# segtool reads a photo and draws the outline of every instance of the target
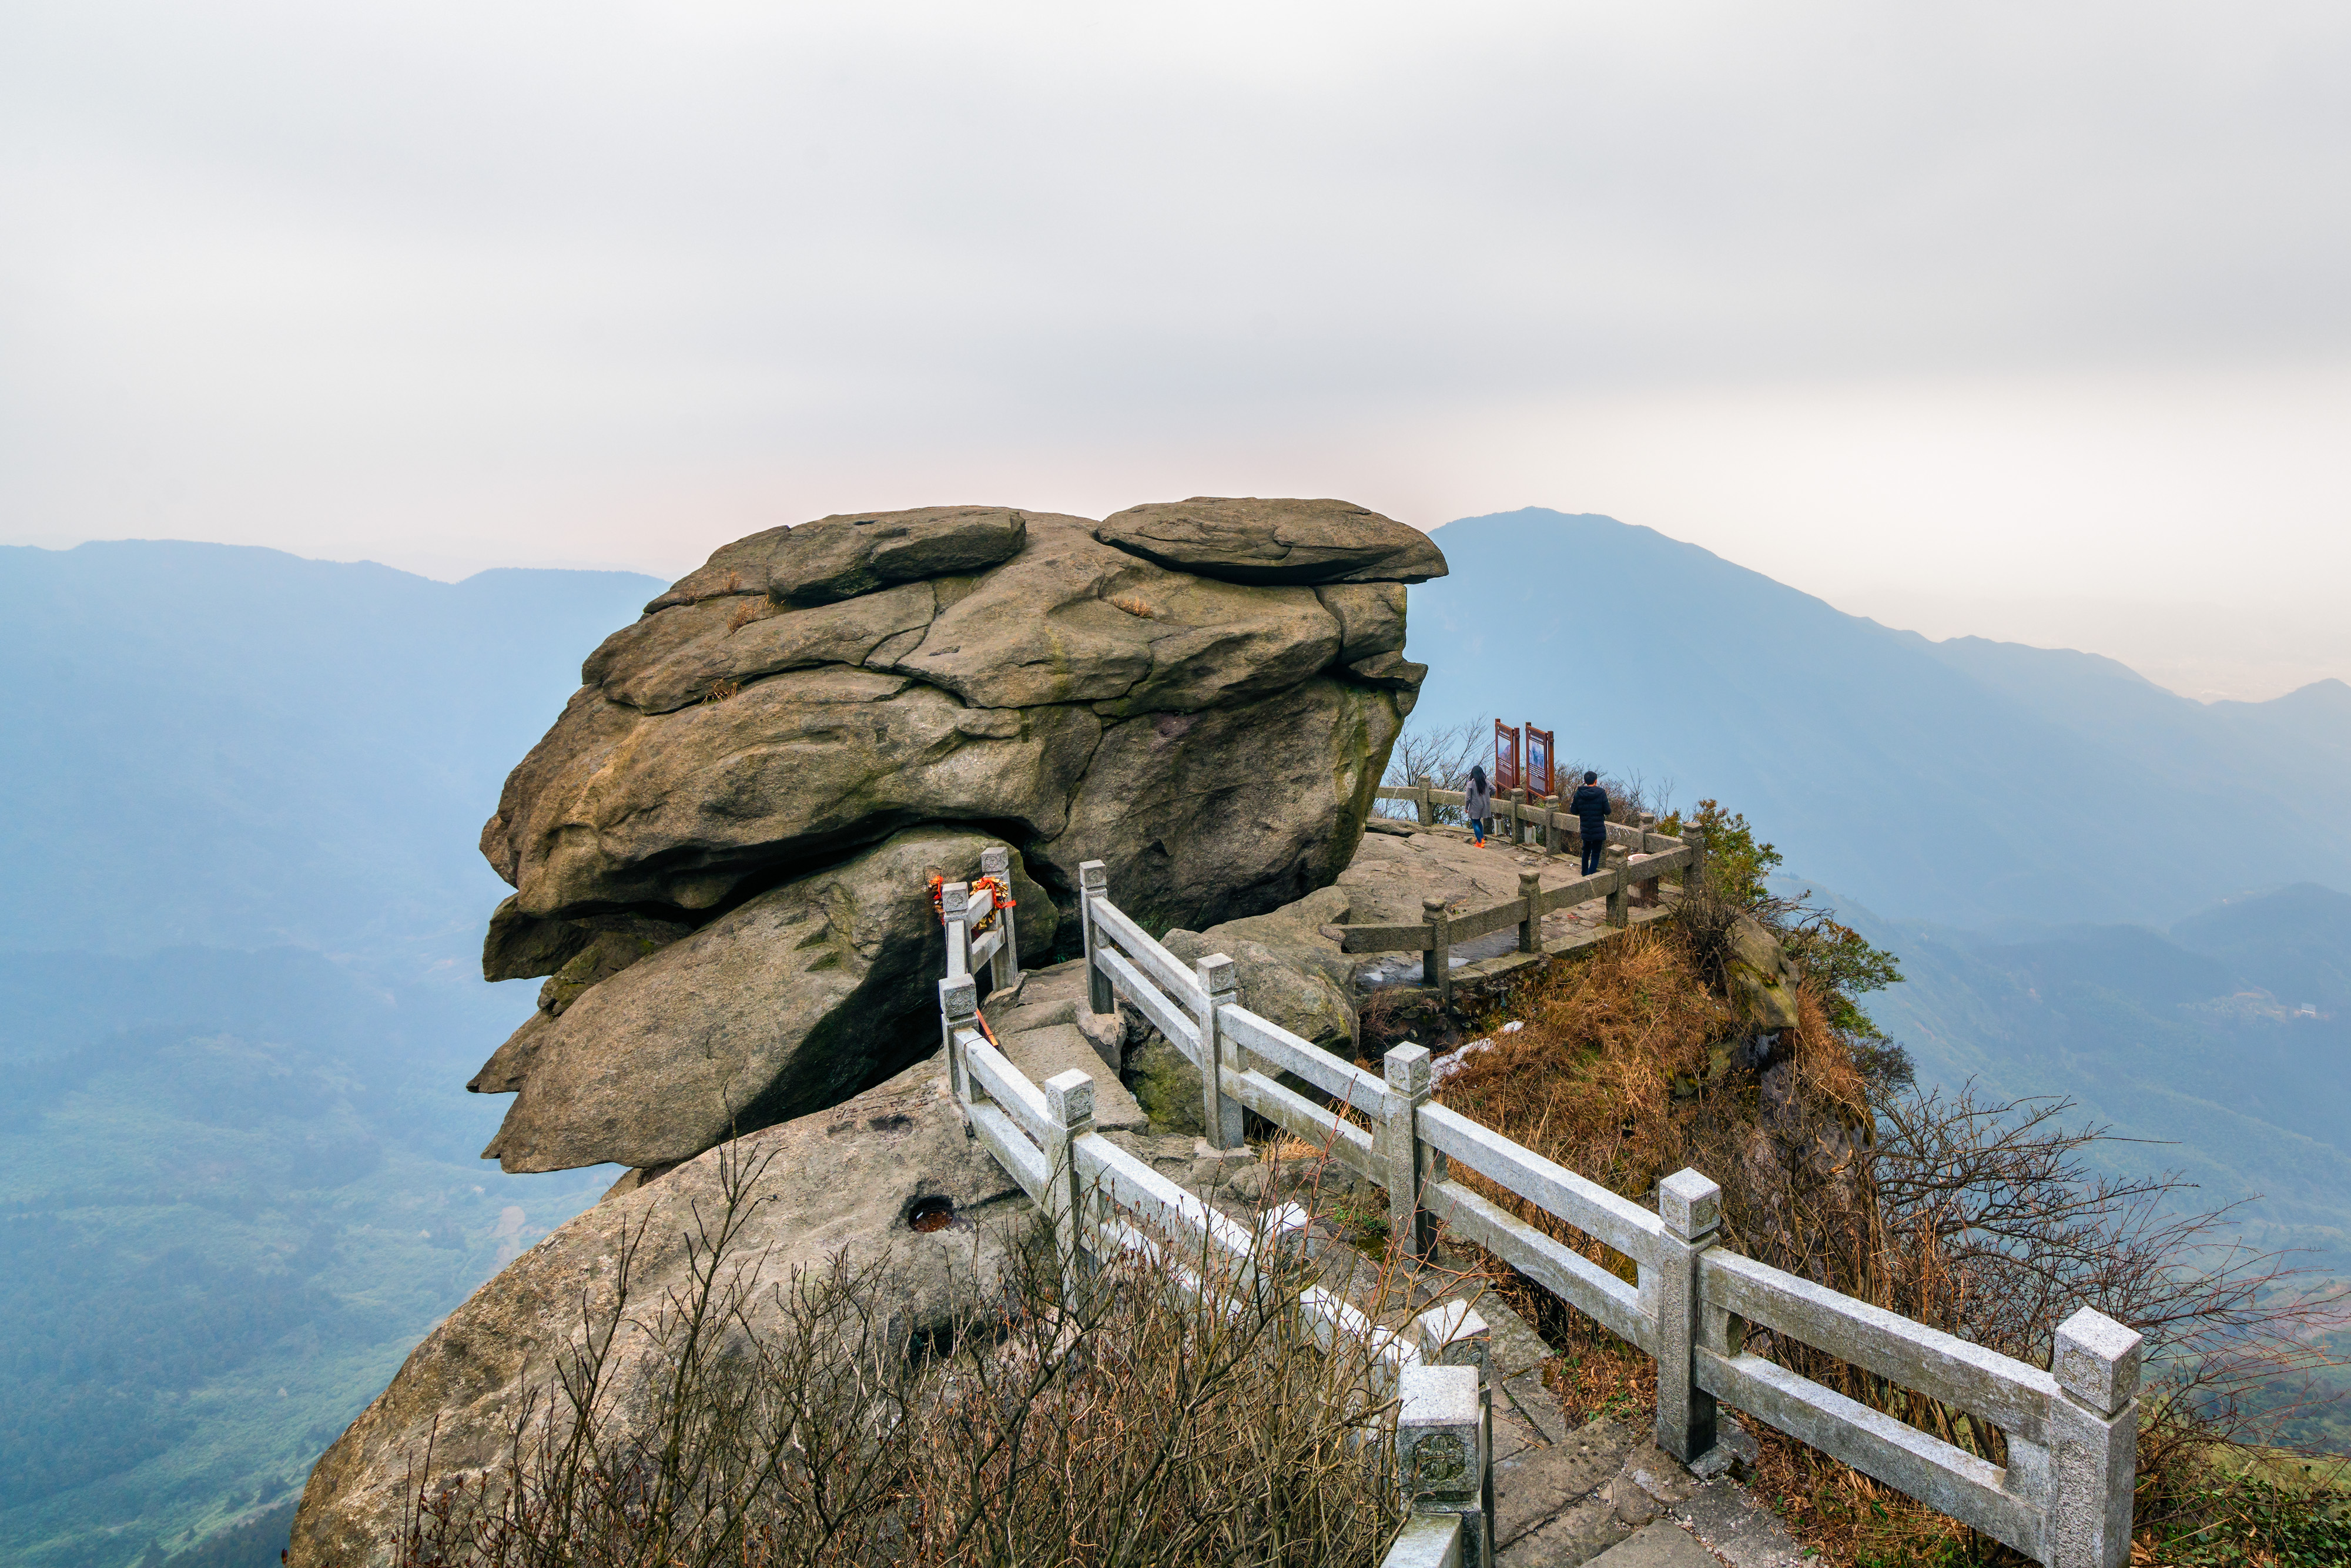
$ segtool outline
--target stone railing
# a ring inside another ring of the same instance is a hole
[[[1620,929],[1631,923],[1633,904],[1656,905],[1660,879],[1672,873],[1685,880],[1704,871],[1704,837],[1692,828],[1676,838],[1658,832],[1646,821],[1639,825],[1607,823],[1608,863],[1598,873],[1548,889],[1541,886],[1539,871],[1520,872],[1519,897],[1483,909],[1453,914],[1442,899],[1424,899],[1420,924],[1340,925],[1342,950],[1348,953],[1420,952],[1423,956],[1423,985],[1449,999],[1452,987],[1452,949],[1514,925],[1519,928],[1518,953],[1531,956],[1545,952],[1540,931],[1544,915],[1604,896],[1607,925]],[[1567,827],[1582,831],[1577,818],[1549,807],[1496,800],[1497,824],[1508,820],[1515,838],[1539,833],[1545,850],[1554,848]],[[1461,804],[1462,793],[1422,787],[1381,787],[1380,797],[1415,801],[1426,824],[1435,805]]]
[[[1254,1228],[1241,1224],[1176,1185],[1092,1129],[1093,1080],[1076,1069],[1034,1084],[988,1041],[979,1025],[976,980],[964,974],[939,982],[952,1082],[974,1133],[1053,1224],[1060,1255],[1074,1271],[1088,1260],[1122,1253],[1142,1258],[1187,1293],[1214,1292],[1220,1283],[1187,1267],[1185,1258],[1204,1258],[1230,1270],[1229,1287],[1245,1289],[1259,1259],[1293,1245],[1309,1217],[1294,1203],[1272,1210]],[[1379,1396],[1393,1418],[1393,1475],[1407,1521],[1382,1568],[1492,1568],[1490,1330],[1476,1312],[1456,1301],[1423,1312],[1404,1333],[1375,1324],[1350,1301],[1314,1285],[1297,1297],[1301,1317],[1327,1353],[1344,1335],[1369,1351]]]
[[[1081,906],[1092,1009],[1103,1013],[1123,998],[1200,1068],[1209,1142],[1227,1149],[1241,1143],[1244,1110],[1259,1115],[1385,1190],[1397,1244],[1426,1257],[1439,1220],[1654,1358],[1658,1367],[1656,1440],[1671,1455],[1703,1469],[1717,1447],[1716,1402],[1727,1403],[2053,1568],[2121,1568],[2130,1554],[2141,1336],[2094,1310],[2081,1309],[2058,1328],[2048,1372],[1718,1248],[1719,1187],[1687,1168],[1661,1182],[1655,1213],[1433,1102],[1430,1053],[1414,1043],[1389,1050],[1377,1077],[1254,1015],[1240,1004],[1230,959],[1214,955],[1187,968],[1111,902],[1101,862],[1081,867]],[[1126,1210],[1163,1233],[1201,1238],[1236,1256],[1260,1239],[1091,1132],[1092,1078],[1073,1070],[1034,1088],[981,1037],[972,978],[942,981],[943,1013],[956,1083],[977,1134],[1051,1218],[1071,1249],[1147,1241],[1108,1211]],[[2001,1467],[1744,1349],[1749,1326],[1763,1327],[1954,1408],[2004,1434],[2009,1463]],[[1444,1466],[1418,1467],[1456,1479],[1415,1495],[1411,1555],[1389,1563],[1479,1562],[1489,1551],[1489,1514],[1470,1503],[1490,1492],[1481,1428],[1474,1489]],[[1503,1209],[1455,1176],[1458,1166],[1629,1260],[1631,1281]],[[1433,1385],[1422,1404],[1430,1432],[1469,1442],[1458,1419],[1467,1396]],[[1330,1332],[1381,1333],[1344,1301],[1312,1291],[1306,1308]],[[1396,1344],[1397,1368],[1421,1364],[1409,1345]],[[1292,1205],[1277,1223],[1303,1224]]]
[[[991,887],[950,883],[939,890],[939,915],[947,935],[947,973],[950,978],[970,975],[983,963],[990,967],[992,986],[1008,989],[1020,981],[1015,908],[998,905]],[[993,879],[995,887],[1010,887],[1008,849],[998,845],[982,850],[981,878]]]

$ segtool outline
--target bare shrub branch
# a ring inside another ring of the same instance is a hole
[[[1312,1568],[1372,1560],[1401,1523],[1372,1435],[1384,1414],[1371,1346],[1341,1337],[1326,1354],[1298,1310],[1307,1270],[1266,1249],[1246,1260],[1163,1246],[1156,1260],[1127,1255],[1087,1274],[1074,1299],[1062,1299],[1063,1263],[1040,1234],[1020,1239],[1001,1284],[985,1295],[967,1276],[947,1326],[915,1340],[884,1299],[879,1265],[853,1270],[841,1259],[760,1291],[757,1257],[742,1255],[743,1225],[757,1204],[757,1171],[726,1166],[719,1212],[692,1218],[685,1281],[639,1314],[632,1291],[643,1233],[624,1244],[615,1295],[513,1423],[508,1459],[491,1476],[439,1476],[427,1452],[415,1468],[400,1560],[404,1568],[753,1568],[1124,1563],[1156,1568],[1212,1560]]]

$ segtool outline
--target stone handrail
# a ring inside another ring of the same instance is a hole
[[[1008,988],[1020,978],[1015,908],[996,906],[994,893],[986,887],[975,892],[969,883],[947,883],[939,890],[939,914],[947,932],[947,972],[951,977],[969,975],[983,962],[990,967],[992,985]],[[1004,846],[993,846],[981,851],[981,876],[995,879],[998,886],[1009,888],[1009,851]],[[977,936],[993,915],[992,927]]]
[[[1074,1069],[1035,1085],[991,1045],[978,1026],[977,981],[969,974],[950,976],[938,985],[952,1082],[973,1132],[1053,1224],[1061,1258],[1073,1272],[1087,1260],[1122,1252],[1141,1256],[1187,1294],[1219,1289],[1183,1261],[1196,1243],[1234,1273],[1222,1288],[1246,1290],[1257,1259],[1303,1228],[1308,1216],[1294,1203],[1273,1209],[1255,1229],[1225,1215],[1094,1131],[1092,1077]],[[1406,1334],[1374,1324],[1350,1302],[1311,1286],[1297,1298],[1302,1317],[1327,1353],[1343,1334],[1368,1346],[1394,1412],[1394,1470],[1406,1521],[1381,1568],[1490,1568],[1492,1559],[1490,1331],[1478,1313],[1457,1303],[1424,1312]],[[1149,984],[1131,964],[1121,984]]]
[[[2054,1568],[2119,1568],[2128,1561],[2136,1464],[2140,1335],[2085,1306],[2058,1328],[2048,1372],[1719,1248],[1719,1187],[1688,1168],[1660,1182],[1655,1213],[1433,1102],[1430,1052],[1412,1043],[1387,1051],[1379,1077],[1338,1059],[1241,1007],[1228,957],[1200,959],[1180,998],[1154,994],[1153,975],[1182,975],[1184,967],[1111,904],[1101,862],[1080,870],[1090,1007],[1107,1013],[1119,998],[1185,1027],[1168,1035],[1200,1070],[1210,1142],[1237,1146],[1246,1108],[1372,1180],[1388,1194],[1392,1235],[1407,1253],[1426,1257],[1440,1219],[1656,1359],[1658,1366],[1657,1444],[1687,1464],[1700,1461],[1716,1447],[1717,1400],[1728,1403]],[[1748,1325],[1765,1327],[1959,1409],[2004,1433],[2010,1462],[2000,1467],[1745,1350]],[[1010,1113],[974,1103],[975,1126],[1017,1177],[1041,1168],[1119,1172],[1142,1164],[1095,1138],[1102,1152],[1061,1155],[1021,1134],[1023,1122],[1044,1130],[1017,1086],[1005,1086],[1024,1103]],[[1451,1175],[1456,1164],[1628,1260],[1632,1281],[1480,1196]],[[977,1001],[968,977],[942,982],[949,1042],[985,1071],[956,1070],[956,1089],[969,1100],[975,1075],[988,1093],[996,1065],[962,1040]],[[1045,1085],[1046,1097],[1083,1085],[1090,1121],[1091,1079],[1071,1071]],[[1058,1220],[1079,1210],[1057,1191],[1040,1200]],[[1309,1085],[1319,1100],[1280,1082],[1284,1075]],[[1006,1157],[1005,1135],[1028,1145]]]

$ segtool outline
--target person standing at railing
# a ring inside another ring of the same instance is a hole
[[[1605,791],[1598,787],[1596,771],[1585,771],[1583,783],[1575,791],[1570,802],[1570,811],[1580,819],[1582,845],[1581,875],[1591,875],[1599,870],[1605,844],[1606,822],[1612,807]]]
[[[1483,848],[1487,831],[1487,823],[1491,812],[1493,792],[1481,766],[1472,765],[1465,789],[1465,811],[1473,837],[1473,845]]]

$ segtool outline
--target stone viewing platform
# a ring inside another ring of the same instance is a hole
[[[1417,826],[1385,818],[1374,818],[1355,857],[1335,884],[1350,895],[1346,925],[1405,925],[1423,922],[1426,900],[1436,897],[1455,916],[1483,910],[1520,896],[1520,877],[1531,873],[1543,892],[1552,893],[1582,880],[1573,852],[1554,855],[1537,844],[1513,844],[1490,837],[1484,847],[1475,845],[1466,830],[1445,825]],[[1599,942],[1618,928],[1609,924],[1609,897],[1600,893],[1543,915],[1537,941],[1543,955],[1557,956]],[[1533,960],[1520,951],[1514,925],[1450,946],[1449,965],[1458,984],[1510,975]],[[1417,958],[1385,955],[1363,964],[1358,981],[1368,988],[1421,983],[1424,967]],[[1679,887],[1668,884],[1652,903],[1636,894],[1628,899],[1627,922],[1641,925],[1663,916],[1679,898]]]

